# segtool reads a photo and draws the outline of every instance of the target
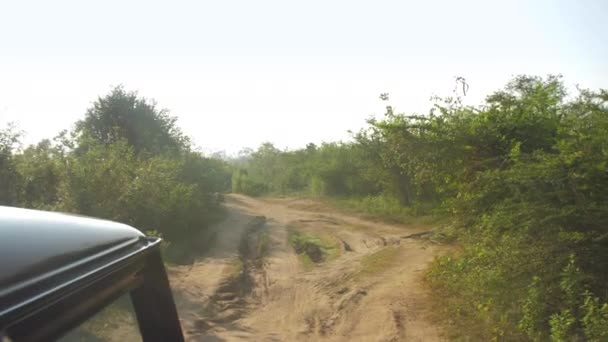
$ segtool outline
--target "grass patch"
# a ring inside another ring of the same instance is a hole
[[[361,275],[370,275],[380,273],[384,271],[396,263],[397,257],[399,254],[399,248],[394,246],[390,246],[382,249],[374,253],[364,256],[361,261],[361,267],[359,273]]]
[[[392,197],[383,195],[350,197],[322,196],[312,196],[308,193],[302,192],[293,192],[288,195],[271,195],[269,199],[284,198],[289,198],[296,202],[295,204],[290,204],[289,207],[296,209],[308,211],[325,211],[334,209],[347,214],[354,214],[362,218],[380,222],[421,226],[437,225],[445,220],[445,215],[442,211],[435,210],[433,206],[429,204],[418,204],[414,206],[407,207],[402,205],[398,200]],[[296,203],[300,200],[306,201],[304,203]]]
[[[334,259],[340,255],[340,248],[337,240],[332,236],[324,234],[319,234],[305,233],[292,228],[291,227],[288,238],[290,243],[300,257],[302,263],[306,269],[310,269],[316,264],[322,263]]]
[[[332,198],[328,198],[328,203],[332,206],[340,210],[358,214],[364,218],[383,222],[413,225],[429,225],[435,223],[439,220],[437,216],[432,214],[431,210],[422,205],[414,207],[405,207],[396,199],[386,196],[379,196],[354,197]]]
[[[225,278],[225,279],[230,280],[234,280],[240,277],[242,273],[244,268],[243,263],[241,259],[235,257],[230,263],[228,267],[223,271],[227,274]]]

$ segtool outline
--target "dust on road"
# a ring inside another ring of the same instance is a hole
[[[423,271],[436,255],[442,251],[440,247],[420,240],[400,238],[421,231],[416,229],[372,222],[331,211],[311,200],[293,199],[262,200],[234,194],[226,196],[227,219],[214,228],[217,232],[213,246],[204,256],[190,265],[171,267],[169,273],[186,339],[190,341],[232,341],[245,340],[270,341],[442,341],[438,328],[428,321],[428,298],[422,283]],[[295,229],[303,234],[315,234],[337,242],[335,254],[323,262],[314,264],[306,263],[288,242],[289,231]]]

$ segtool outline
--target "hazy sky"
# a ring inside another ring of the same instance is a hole
[[[273,141],[280,147],[300,147],[307,143],[348,138],[347,129],[358,130],[370,115],[383,113],[384,105],[377,96],[382,92],[389,92],[393,106],[400,112],[426,112],[431,94],[448,95],[454,87],[454,76],[464,76],[470,84],[469,102],[476,103],[490,92],[502,86],[512,75],[562,73],[568,85],[608,89],[608,0],[584,1],[487,1],[330,1],[219,1],[31,1],[23,0],[0,2],[0,125],[12,120],[28,133],[26,143],[52,137],[78,120],[95,99],[119,84],[150,98],[179,118],[179,124],[203,150],[236,152],[243,146],[255,147],[263,141]]]

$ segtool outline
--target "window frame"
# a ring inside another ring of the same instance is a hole
[[[83,274],[74,275],[64,278],[61,283],[34,298],[26,298],[8,312],[3,313],[1,318],[8,322],[0,322],[6,335],[14,341],[38,341],[55,340],[83,323],[122,296],[129,292],[138,323],[139,330],[143,341],[184,341],[181,327],[160,250],[161,238],[147,237],[145,242],[137,250],[115,257],[106,256]]]

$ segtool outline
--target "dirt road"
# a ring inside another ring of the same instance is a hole
[[[419,240],[401,238],[421,230],[372,222],[333,212],[313,201],[292,199],[262,200],[239,195],[230,195],[225,198],[229,217],[215,228],[217,232],[213,248],[191,265],[172,267],[169,272],[186,339],[190,341],[231,341],[244,340],[267,341],[441,341],[438,329],[427,321],[428,300],[421,282],[423,270],[440,250],[438,246]],[[297,253],[288,240],[294,234],[311,237],[326,245],[326,249],[315,249],[313,245],[307,245]],[[313,259],[322,256],[326,258],[315,263]]]

